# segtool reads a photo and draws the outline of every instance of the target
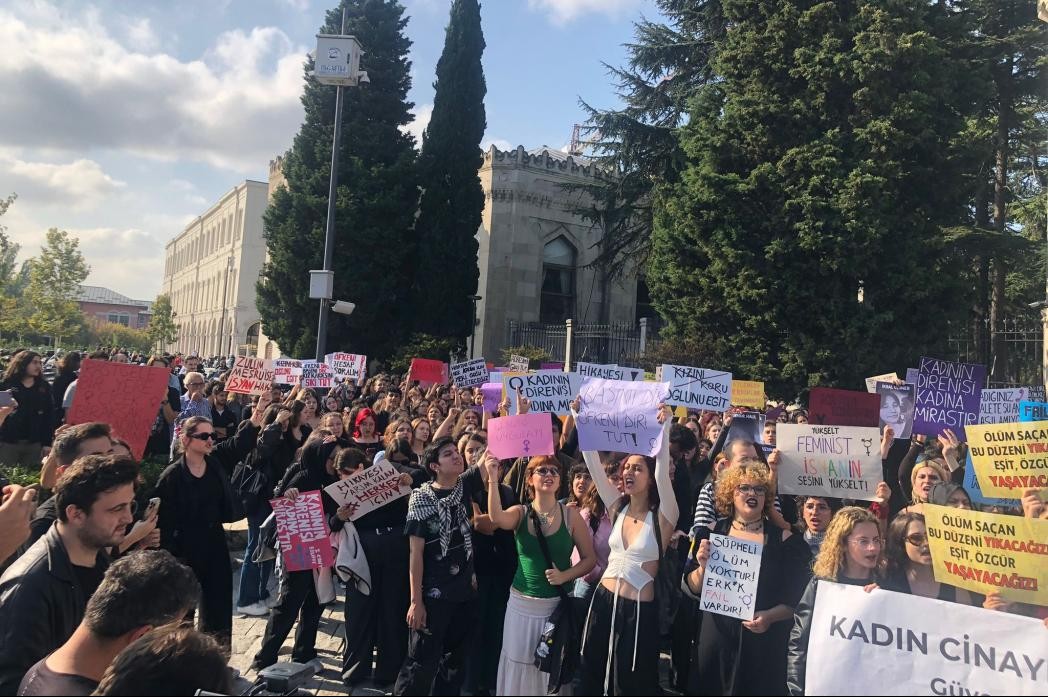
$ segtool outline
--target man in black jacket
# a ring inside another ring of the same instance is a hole
[[[59,521],[0,577],[0,695],[13,695],[27,670],[69,638],[82,619],[88,599],[101,582],[109,562],[104,550],[121,542],[133,516],[135,482],[139,466],[127,456],[96,456],[78,459],[59,479],[56,489]]]

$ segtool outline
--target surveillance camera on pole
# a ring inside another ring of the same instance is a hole
[[[331,306],[331,311],[337,313],[347,315],[351,315],[354,311],[356,307],[354,303],[345,301],[334,301]]]

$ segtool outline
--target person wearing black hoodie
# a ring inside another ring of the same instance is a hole
[[[45,448],[49,449],[52,443],[56,424],[56,412],[52,399],[51,387],[42,376],[43,365],[40,354],[27,350],[14,354],[0,384],[0,391],[9,391],[17,405],[15,411],[8,416],[0,426],[0,463],[10,467],[20,466],[34,471],[40,467]]]

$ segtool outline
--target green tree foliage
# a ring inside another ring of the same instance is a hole
[[[0,295],[8,294],[15,280],[16,259],[21,246],[16,243],[12,242],[6,233],[7,227],[0,223]],[[4,215],[17,198],[15,194],[12,194],[5,199],[0,199],[0,216]]]
[[[404,34],[404,7],[396,0],[344,0],[347,16],[346,33],[356,36],[363,46],[362,68],[369,73],[370,85],[345,89],[337,195],[334,258],[334,298],[356,302],[353,316],[331,315],[327,348],[363,353],[376,360],[389,355],[407,334],[414,310],[410,301],[415,247],[412,228],[418,196],[413,138],[400,129],[412,121],[407,95],[410,85],[409,41]],[[311,76],[313,66],[310,60],[305,66],[304,121],[283,164],[288,187],[277,190],[264,216],[264,232],[270,257],[258,287],[258,308],[268,334],[290,355],[311,356],[315,349],[318,302],[308,298],[308,270],[322,268],[336,88],[317,84]],[[342,6],[328,12],[322,33],[341,33]]]
[[[484,198],[478,172],[483,160],[480,146],[486,127],[484,101],[486,87],[481,60],[485,46],[478,0],[453,0],[444,48],[437,65],[433,114],[424,135],[418,166],[422,193],[416,230],[418,234],[418,258],[416,314],[422,331],[434,335],[454,338],[464,342],[473,330],[473,304],[470,297],[476,293],[479,276],[476,233],[481,222]]]
[[[963,127],[958,82],[964,79],[964,65],[932,34],[947,18],[944,7],[897,0],[826,2],[724,0],[723,15],[732,28],[717,43],[711,68],[722,78],[701,87],[691,101],[690,119],[679,135],[687,162],[678,183],[663,185],[655,192],[655,226],[648,280],[656,306],[669,323],[669,336],[708,335],[714,365],[732,368],[743,377],[767,380],[773,393],[784,394],[811,384],[856,384],[862,377],[887,368],[904,369],[920,352],[941,343],[942,320],[965,305],[942,242],[941,228],[961,221],[967,192],[949,147]]]
[[[90,270],[79,249],[79,240],[70,236],[68,232],[52,228],[47,232],[46,241],[39,255],[29,261],[29,282],[23,295],[29,328],[38,333],[53,336],[57,348],[62,337],[69,337],[83,322],[76,300],[80,286],[87,277]]]
[[[169,296],[165,294],[159,294],[152,306],[152,316],[146,330],[152,346],[158,346],[161,350],[169,344],[174,343],[177,339],[180,326],[174,322],[174,314]]]

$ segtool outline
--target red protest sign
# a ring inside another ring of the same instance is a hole
[[[74,399],[66,418],[67,424],[78,424],[96,421],[108,423],[112,428],[113,434],[127,441],[136,459],[142,458],[153,425],[157,417],[161,403],[165,399],[170,373],[165,367],[148,367],[97,360],[84,360],[81,366]]]
[[[301,492],[293,502],[283,497],[269,501],[276,517],[278,542],[287,571],[299,571],[329,567],[335,562],[330,540],[330,532],[324,512],[320,491]]]
[[[859,426],[879,426],[880,396],[862,391],[847,390],[821,387],[811,389],[809,400],[809,423],[818,425]]]
[[[274,380],[273,360],[245,357],[237,357],[225,386],[228,393],[237,393],[255,396],[270,391]]]
[[[437,360],[417,358],[413,358],[411,364],[409,372],[409,381],[413,381],[417,380],[420,384],[425,385],[440,384],[445,386],[448,382],[448,367],[446,363]]]

